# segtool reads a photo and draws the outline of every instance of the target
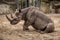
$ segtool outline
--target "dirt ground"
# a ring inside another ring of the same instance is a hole
[[[60,14],[46,14],[47,16],[51,18],[54,22],[55,26],[55,32],[50,33],[46,33],[42,34],[38,32],[36,32],[34,28],[33,29],[31,25],[29,28],[31,29],[28,31],[24,31],[22,30],[23,28],[24,21],[22,21],[15,25],[11,25],[4,15],[0,15],[0,40],[60,40]]]
[[[23,28],[24,21],[22,21],[15,25],[11,25],[7,19],[6,19],[5,15],[0,15],[0,40],[60,40],[60,14],[45,14],[52,19],[55,25],[55,31],[51,33],[44,33],[44,34],[37,32],[36,31],[34,28],[33,29],[31,25],[29,28],[31,30],[28,31],[24,31],[22,30]],[[0,4],[0,14],[5,13],[12,13],[12,10],[8,9],[11,7],[8,5],[4,4]],[[10,15],[9,14],[9,16],[10,16]]]

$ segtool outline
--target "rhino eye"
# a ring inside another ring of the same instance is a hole
[[[19,21],[20,19],[20,18],[16,18],[12,20]]]
[[[18,16],[21,14],[19,13],[14,14],[17,16]]]

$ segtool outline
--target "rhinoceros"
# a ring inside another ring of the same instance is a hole
[[[23,26],[23,30],[26,31],[24,30],[29,30],[28,26],[29,27],[31,24],[34,29],[42,31],[46,33],[49,33],[54,31],[54,23],[51,19],[50,17],[49,19],[49,17],[44,14],[46,13],[43,13],[43,12],[39,10],[39,8],[31,6],[32,7],[28,7],[23,9],[16,10],[14,14],[13,13],[11,16],[11,20],[8,16],[7,14],[6,17],[8,19],[12,25],[14,25],[18,23],[22,20],[26,21],[25,22]],[[16,15],[14,16],[12,16],[12,15]]]

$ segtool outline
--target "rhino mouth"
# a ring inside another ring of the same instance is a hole
[[[15,25],[20,21],[13,19],[10,23],[10,24]]]

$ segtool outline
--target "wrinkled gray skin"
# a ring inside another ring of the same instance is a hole
[[[54,25],[53,21],[49,18],[42,12],[38,9],[40,8],[34,7],[33,6],[31,7],[25,8],[15,12],[15,14],[13,14],[17,17],[13,17],[11,14],[11,18],[13,19],[8,18],[7,14],[6,16],[8,20],[9,20],[12,25],[14,25],[18,23],[19,23],[20,20],[24,20],[25,22],[23,26],[23,30],[26,31],[24,30],[29,30],[28,26],[29,27],[31,25],[33,25],[31,26],[37,30],[39,30],[47,33],[55,31],[54,30]]]

